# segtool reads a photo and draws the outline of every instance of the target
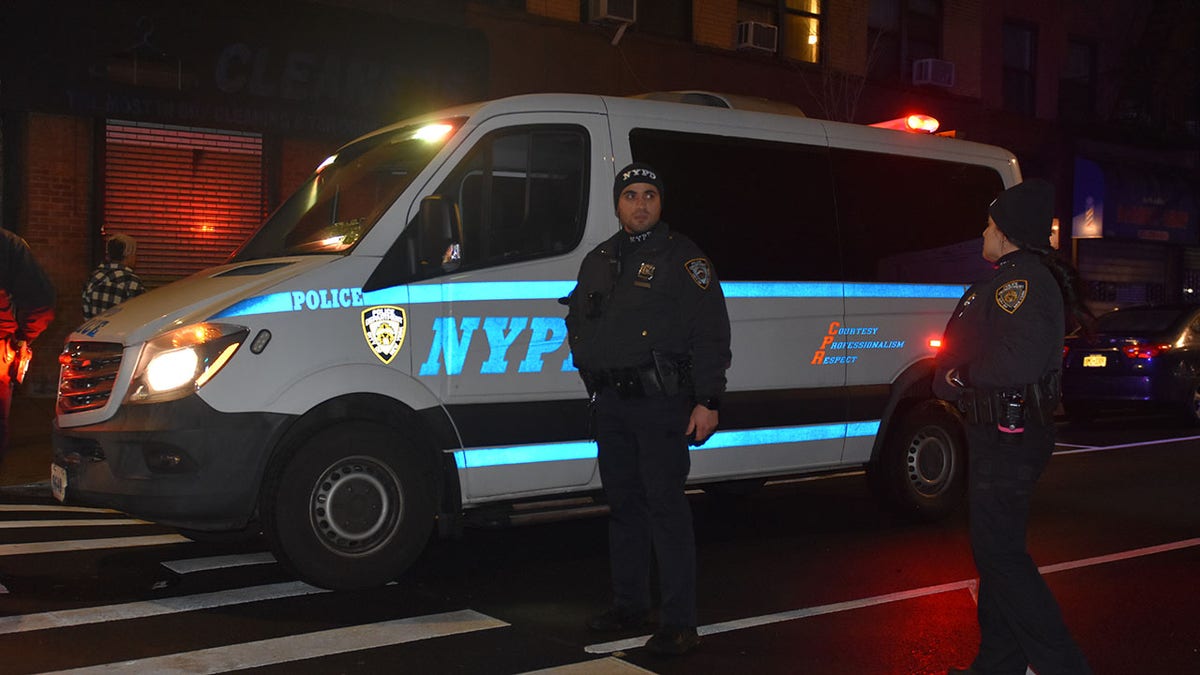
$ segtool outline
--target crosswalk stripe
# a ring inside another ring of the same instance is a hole
[[[38,520],[4,521],[0,522],[0,529],[14,529],[60,527],[110,526],[127,525],[147,525],[152,524],[147,521],[135,519],[58,519],[56,520]]]
[[[147,672],[218,673],[290,662],[508,626],[505,622],[468,609],[452,612],[360,625],[148,658],[100,665],[58,672],[51,675],[83,675],[95,673],[127,673],[139,675]]]
[[[141,618],[270,600],[330,592],[298,581],[294,581],[186,596],[166,597],[154,600],[31,614],[0,617],[0,635]]]
[[[115,514],[120,512],[109,509],[89,507],[85,507],[54,505],[18,504],[0,504],[0,512],[59,512],[102,513]]]
[[[216,556],[169,561],[163,562],[162,565],[176,574],[183,574],[235,567],[275,563],[276,559],[270,552],[261,552],[259,553],[238,555]]]
[[[63,541],[38,542],[0,545],[0,557],[7,556],[104,549],[163,545],[179,543],[191,543],[188,538],[176,534],[169,535],[153,535],[133,537],[104,538]]]
[[[520,675],[636,675],[653,674],[653,672],[636,665],[614,657],[606,657],[533,671],[529,671]]]

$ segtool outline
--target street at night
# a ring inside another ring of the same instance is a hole
[[[218,673],[1013,675],[1200,675],[1200,28],[1200,0],[285,0],[0,0],[0,673]]]
[[[0,645],[8,674],[87,669],[108,672],[176,671],[518,673],[547,669],[563,673],[938,673],[969,662],[978,639],[973,597],[974,573],[962,510],[944,522],[917,525],[890,516],[871,499],[861,475],[849,474],[775,484],[739,501],[692,495],[699,552],[701,648],[679,659],[656,658],[640,648],[647,634],[593,635],[582,625],[588,614],[607,603],[606,517],[594,514],[494,529],[469,527],[458,541],[434,541],[409,574],[382,590],[348,593],[327,592],[295,582],[270,557],[261,541],[225,545],[188,542],[165,528],[129,521],[124,515],[58,508],[42,488],[5,489],[0,510],[0,582],[4,587]],[[1083,428],[1059,423],[1059,451],[1037,488],[1029,547],[1096,673],[1192,673],[1200,671],[1200,623],[1194,614],[1200,576],[1200,434],[1163,417],[1114,417]]]

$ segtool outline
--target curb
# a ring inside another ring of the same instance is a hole
[[[53,498],[51,491],[49,480],[21,485],[0,486],[0,497],[11,497],[28,498],[33,497],[46,498],[57,503]]]

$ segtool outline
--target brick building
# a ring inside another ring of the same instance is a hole
[[[81,317],[79,290],[101,254],[103,235],[122,231],[140,239],[139,272],[154,287],[221,261],[332,149],[360,133],[432,107],[529,92],[554,91],[618,94],[693,88],[763,97],[797,105],[811,116],[864,123],[927,111],[964,138],[1005,146],[1019,156],[1026,175],[1046,177],[1059,185],[1059,218],[1078,237],[1070,245],[1100,304],[1181,299],[1200,286],[1200,251],[1195,196],[1200,98],[1196,49],[1200,8],[1182,0],[1133,3],[1104,0],[304,0],[262,2],[117,0],[111,2],[12,0],[0,9],[0,224],[25,236],[59,288],[58,320],[42,340],[28,389],[33,394],[52,394],[57,370],[52,355]]]

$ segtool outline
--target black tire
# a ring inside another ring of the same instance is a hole
[[[924,520],[935,520],[945,517],[963,501],[967,482],[967,447],[961,418],[944,404],[934,401],[926,401],[910,408],[894,421],[882,448],[880,456],[867,467],[868,479],[877,496],[902,514]]]
[[[307,583],[337,591],[378,587],[396,578],[409,567],[425,547],[434,523],[437,471],[405,442],[399,430],[372,422],[346,422],[326,428],[300,442],[266,486],[262,508],[263,526],[276,558]]]
[[[1200,426],[1200,384],[1196,383],[1191,384],[1179,410],[1182,420],[1193,426]]]

